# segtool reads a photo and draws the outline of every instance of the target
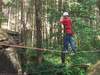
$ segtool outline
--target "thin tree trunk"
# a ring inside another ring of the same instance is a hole
[[[22,29],[22,33],[21,31],[22,36],[21,39],[22,37],[21,41],[22,40],[25,46],[26,41],[25,38],[25,33],[26,35],[25,31],[26,27],[24,14],[24,3],[23,5],[24,0],[21,0],[21,19]]]
[[[1,24],[2,20],[1,15],[2,17],[2,0],[0,0],[0,27],[1,29]]]
[[[58,0],[58,11],[61,15],[61,13],[63,6],[62,7],[63,3],[62,0]],[[61,34],[62,35],[61,33],[58,37],[58,43],[59,45],[62,41],[63,36],[62,38]],[[57,32],[62,33],[62,26],[60,24],[60,29],[57,30],[59,31]]]
[[[26,44],[26,35],[27,37],[26,32],[26,25],[25,20],[25,16],[24,12],[25,14],[24,9],[24,0],[21,0],[21,23],[22,27],[21,32],[21,42],[22,40],[24,47]],[[26,54],[26,49],[22,49],[21,52],[22,52],[21,57],[22,62],[22,66],[27,63]]]
[[[99,9],[99,15],[100,13],[100,0],[97,0],[97,5]]]
[[[36,0],[35,3],[35,11],[36,25],[36,47],[41,48],[42,46],[42,34],[41,29],[42,31],[42,23],[41,19],[42,13],[41,14],[42,10],[41,11],[42,7],[42,0]],[[38,63],[41,63],[42,61],[42,53],[38,51],[37,50],[37,54],[38,60],[37,58]]]
[[[61,12],[63,7],[63,5],[62,7],[63,3],[62,0],[58,0],[58,8],[59,12]]]

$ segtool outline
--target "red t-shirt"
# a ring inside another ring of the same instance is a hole
[[[72,27],[72,22],[70,18],[71,17],[65,17],[67,18],[62,18],[64,19],[60,20],[60,24],[61,22],[65,27],[66,31],[65,29],[66,33],[71,34],[73,34]]]

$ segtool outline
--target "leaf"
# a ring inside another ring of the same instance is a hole
[[[12,0],[3,0],[3,1],[5,5],[9,3],[10,2],[11,4]]]

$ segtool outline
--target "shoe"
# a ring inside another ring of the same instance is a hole
[[[62,53],[68,53],[68,51],[62,51]]]
[[[77,50],[75,49],[73,49],[72,52],[76,54]]]
[[[75,53],[71,53],[72,56],[77,54]]]

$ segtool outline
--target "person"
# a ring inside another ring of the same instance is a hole
[[[73,38],[73,33],[74,35],[72,28],[72,22],[70,16],[69,18],[69,13],[68,12],[64,12],[62,17],[60,18],[60,22],[63,26],[64,24],[65,30],[64,43],[63,42],[64,48],[61,53],[61,57],[62,63],[65,63],[65,54],[68,53],[68,45],[70,44],[71,47],[74,54],[76,53],[76,44]]]

